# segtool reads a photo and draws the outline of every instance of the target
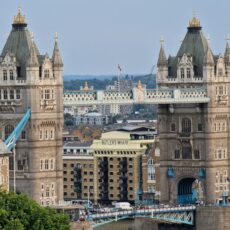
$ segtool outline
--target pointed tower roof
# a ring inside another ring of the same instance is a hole
[[[52,59],[53,61],[53,65],[55,66],[62,67],[63,65],[63,64],[60,52],[58,45],[58,38],[56,33],[55,38],[55,43],[53,53]]]
[[[192,21],[191,19],[187,28],[188,29],[185,38],[184,38],[177,54],[176,57],[171,57],[169,61],[169,65],[172,76],[177,76],[177,66],[179,58],[181,58],[184,54],[188,54],[192,56],[193,58],[193,64],[196,68],[196,75],[199,76],[203,76],[203,65],[204,57],[208,47],[208,42],[202,32],[200,22],[194,15],[192,19]]]
[[[27,28],[27,23],[26,25],[25,17],[21,15],[21,11],[20,7],[18,13],[15,17],[12,25],[12,29],[8,37],[5,45],[2,51],[1,56],[4,57],[7,53],[11,53],[15,55],[18,64],[21,68],[21,75],[25,78],[27,59],[30,53],[31,47],[34,46],[34,52],[39,56],[39,52],[31,36],[30,32]]]
[[[206,65],[214,65],[214,60],[212,52],[209,45],[208,46],[208,47],[204,57],[203,64]]]
[[[230,48],[228,42],[227,42],[224,56],[225,62],[226,64],[230,64]]]
[[[164,49],[163,44],[161,44],[159,55],[157,63],[157,66],[161,66],[169,64],[168,63]]]
[[[33,42],[30,48],[30,50],[27,60],[27,66],[30,67],[38,67],[39,65],[38,58],[34,42]]]

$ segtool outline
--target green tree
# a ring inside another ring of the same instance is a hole
[[[34,201],[30,199],[25,195],[12,193],[0,192],[0,229],[7,230],[69,230],[70,226],[68,217],[64,214],[58,214],[54,209],[42,207]]]

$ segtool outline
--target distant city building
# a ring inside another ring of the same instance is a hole
[[[97,112],[91,112],[80,116],[76,116],[76,125],[84,124],[95,125],[104,125],[108,124],[108,116],[104,116],[101,114]]]
[[[93,156],[92,152],[90,148],[92,142],[71,141],[64,143],[63,150],[63,182],[64,200],[84,199],[88,199],[93,200],[94,173],[94,165]]]
[[[148,154],[155,141],[155,134],[138,130],[135,133],[134,129],[130,130],[124,127],[123,131],[113,131],[105,133],[102,133],[100,140],[94,140],[91,147],[93,151],[94,157],[94,202],[109,203],[113,201],[130,201],[132,202],[143,199],[143,180],[148,179],[142,177],[148,173],[143,173],[143,169],[142,165],[143,161],[143,155]],[[155,186],[152,191],[156,191]],[[155,174],[155,170],[151,171]]]
[[[9,191],[9,156],[11,153],[7,148],[7,147],[0,138],[0,189],[3,190]]]

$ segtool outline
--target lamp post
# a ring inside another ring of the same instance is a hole
[[[14,145],[13,152],[13,177],[14,175],[13,184],[14,192],[16,192],[16,167],[15,169],[16,165],[16,157],[15,146],[17,145]]]

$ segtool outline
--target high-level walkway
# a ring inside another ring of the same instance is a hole
[[[98,105],[102,105],[123,104],[121,105],[130,104],[168,104],[191,103],[208,103],[210,99],[207,95],[207,90],[204,88],[187,88],[177,89],[179,88],[171,89],[165,89],[161,88],[157,89],[147,89],[139,83],[138,85],[131,90],[125,91],[94,90],[88,89],[90,90],[65,91],[64,94],[64,106],[79,106]]]

